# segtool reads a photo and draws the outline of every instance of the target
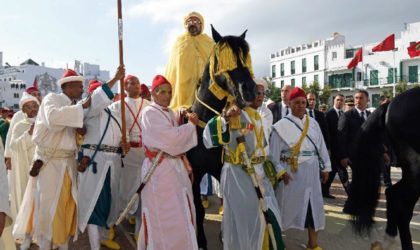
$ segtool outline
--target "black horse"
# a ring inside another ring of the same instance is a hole
[[[210,85],[215,83],[233,98],[233,102],[241,108],[245,107],[245,102],[249,102],[255,99],[255,91],[256,85],[252,76],[252,70],[243,63],[243,59],[249,57],[249,48],[248,44],[245,40],[246,30],[241,36],[226,36],[222,37],[212,26],[212,35],[217,48],[228,47],[232,50],[236,60],[236,68],[228,70],[222,74],[217,74],[221,72],[212,71],[219,63],[216,53],[222,52],[215,49],[213,51],[203,73],[197,93],[197,97],[191,109],[198,115],[200,120],[206,123],[213,117],[221,113],[226,106],[228,101],[227,97],[220,99],[213,94],[209,89]],[[194,202],[196,210],[197,236],[198,244],[200,248],[207,249],[207,243],[204,231],[203,224],[205,212],[201,202],[200,191],[200,182],[205,173],[209,173],[220,181],[221,169],[223,165],[222,156],[222,147],[218,147],[210,149],[206,149],[203,143],[203,128],[197,125],[198,141],[198,145],[188,152],[187,156],[192,166],[194,177],[193,188]],[[213,67],[211,67],[210,61],[213,57]]]
[[[353,216],[353,226],[359,234],[369,233],[374,222],[373,218],[378,201],[379,195],[381,165],[383,164],[384,142],[388,141],[396,154],[397,164],[402,170],[402,179],[385,191],[387,203],[387,218],[386,233],[389,239],[395,239],[399,230],[402,249],[413,249],[409,225],[413,215],[413,211],[420,194],[420,88],[414,88],[397,96],[391,103],[380,106],[368,119],[362,126],[357,139],[355,158],[352,162],[353,178],[348,199],[343,210]]]

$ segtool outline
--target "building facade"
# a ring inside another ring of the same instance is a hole
[[[43,63],[40,65],[31,59],[29,59],[17,66],[12,66],[8,64],[3,65],[3,56],[1,51],[0,53],[0,107],[6,107],[14,109],[14,110],[19,109],[19,101],[25,89],[36,84],[43,96],[51,92],[60,92],[61,90],[57,84],[57,82],[62,76],[65,69],[61,68],[53,68],[45,66]],[[92,79],[97,79],[103,81],[109,81],[109,71],[104,70],[100,70],[100,66],[87,63],[82,64],[78,61],[75,61],[74,69],[80,74],[85,77],[85,89],[87,88],[88,82]]]
[[[282,49],[278,52],[271,54],[270,65],[270,75],[276,86],[280,87],[286,84],[294,86],[310,85],[315,81],[319,83],[321,87],[328,85],[332,88],[332,96],[338,93],[348,96],[353,95],[356,89],[364,89],[368,91],[370,96],[370,106],[378,107],[379,101],[379,95],[386,89],[395,93],[395,87],[396,83],[403,82],[410,84],[418,84],[420,72],[420,57],[411,58],[408,54],[407,49],[411,44],[420,40],[420,22],[407,24],[401,33],[400,38],[395,38],[395,50],[382,52],[372,52],[372,48],[382,41],[379,41],[364,45],[354,46],[347,45],[345,41],[345,37],[336,32],[329,38]],[[358,64],[354,69],[350,70],[346,67],[354,56],[355,52],[362,47],[363,55],[363,61]],[[332,100],[328,103],[331,107]]]

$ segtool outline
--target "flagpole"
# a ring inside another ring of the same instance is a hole
[[[396,65],[395,58],[395,47],[393,50],[393,64],[394,68],[392,69],[393,73],[393,99],[396,95],[396,73],[398,72],[399,71],[397,70],[396,70],[397,72],[396,72],[395,72],[396,67],[397,69]]]
[[[121,122],[122,143],[126,143],[127,142],[126,135],[126,129],[125,108],[125,100],[124,89],[125,89],[123,77],[120,81],[120,90]],[[118,10],[118,26],[119,48],[119,62],[120,66],[124,65],[123,58],[123,28],[122,9],[122,5],[121,0],[117,0]]]
[[[361,61],[362,65],[362,86],[363,90],[365,86],[364,87],[365,81],[365,77],[366,79],[365,75],[365,71],[366,71],[364,67],[364,60]],[[361,48],[361,54],[363,59],[363,44]],[[356,76],[357,78],[357,75]]]

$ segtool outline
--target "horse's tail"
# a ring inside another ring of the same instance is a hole
[[[382,105],[371,114],[366,122],[362,126],[357,136],[354,146],[354,156],[352,160],[352,181],[350,187],[348,199],[344,207],[344,212],[352,215],[352,220],[353,228],[357,233],[362,234],[369,233],[374,222],[373,218],[378,201],[379,195],[381,166],[384,164],[383,157],[383,143],[386,135],[385,122],[385,116],[388,108],[388,104]]]

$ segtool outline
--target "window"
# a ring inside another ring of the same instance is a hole
[[[315,55],[314,58],[314,70],[319,70],[319,55]]]
[[[298,47],[296,48],[296,52],[299,52],[301,49],[302,48]]]
[[[295,60],[291,61],[291,73],[292,75],[295,74],[295,61],[293,61]]]
[[[302,73],[305,73],[306,71],[306,58],[303,58],[302,61]]]
[[[337,52],[332,52],[332,59],[333,61],[337,59]]]
[[[302,85],[305,85],[306,83],[306,77],[302,77]]]
[[[417,65],[415,66],[409,66],[409,70],[407,71],[409,71],[408,82],[413,83],[419,82],[418,81],[418,67]]]
[[[317,47],[318,46],[318,42],[315,42],[314,45],[314,47]]]
[[[319,77],[316,73],[316,75],[314,75],[314,82],[320,83],[319,82]]]
[[[291,86],[294,87],[295,87],[295,79],[291,79]]]
[[[291,50],[291,53],[294,53],[295,51],[295,49],[293,47]]]
[[[355,49],[346,49],[346,51],[345,58],[348,59],[349,58],[353,58],[354,56]]]
[[[370,73],[370,85],[378,85],[379,82],[378,77],[378,70],[371,70]]]
[[[312,47],[312,44],[308,44],[307,47],[309,49],[313,48]]]
[[[390,83],[394,83],[396,78],[397,72],[397,68],[389,68],[388,71],[387,83],[390,84]]]
[[[361,72],[357,72],[357,81],[362,81],[362,73]]]
[[[284,85],[284,80],[281,80],[280,85],[281,85],[281,89]]]
[[[276,66],[274,65],[272,65],[272,78],[275,78],[276,76]]]
[[[281,63],[280,66],[280,76],[284,76],[284,63]]]
[[[281,51],[281,56],[284,56],[284,50]]]

